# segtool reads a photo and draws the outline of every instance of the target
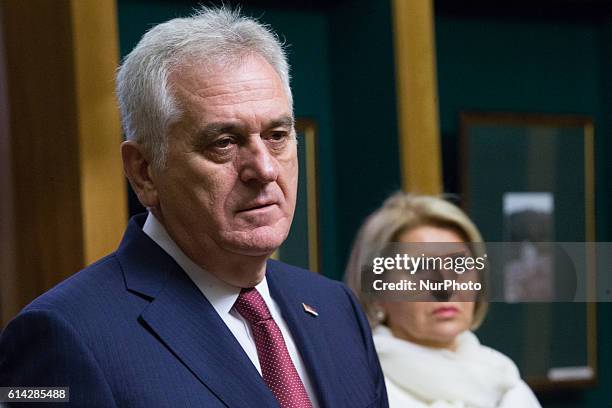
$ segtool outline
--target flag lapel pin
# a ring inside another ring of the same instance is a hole
[[[312,315],[316,317],[318,316],[318,312],[312,307],[304,303],[302,303],[303,308],[305,312]]]

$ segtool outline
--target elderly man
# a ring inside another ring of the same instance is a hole
[[[288,67],[281,45],[272,33],[256,22],[226,9],[203,9],[194,17],[170,20],[151,29],[124,61],[118,73],[118,93],[127,141],[120,146],[126,175],[140,200],[150,211],[131,220],[119,250],[71,277],[30,304],[6,328],[0,342],[0,386],[69,386],[71,405],[81,407],[387,407],[386,391],[367,322],[352,295],[343,285],[306,271],[268,259],[288,235],[295,207],[298,168]]]

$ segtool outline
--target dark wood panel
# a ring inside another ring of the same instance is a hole
[[[70,2],[66,0],[44,0],[12,1],[1,2],[6,72],[8,87],[8,126],[10,130],[10,150],[12,162],[12,201],[14,230],[13,239],[15,263],[14,285],[17,291],[14,307],[18,308],[83,265],[83,253],[79,169],[79,151],[75,85],[73,61]]]
[[[15,293],[13,231],[12,180],[9,128],[7,81],[5,67],[4,39],[2,25],[2,10],[0,7],[0,321],[5,320],[11,310],[10,305],[15,304],[14,297]]]

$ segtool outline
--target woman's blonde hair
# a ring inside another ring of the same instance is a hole
[[[379,209],[369,216],[361,227],[354,242],[345,273],[345,282],[356,294],[373,327],[381,323],[380,319],[377,315],[377,309],[373,303],[372,299],[366,296],[361,286],[362,278],[362,267],[376,257],[380,256],[384,248],[391,242],[397,241],[400,235],[407,231],[420,226],[434,226],[452,230],[458,233],[466,243],[482,243],[482,237],[476,226],[462,210],[455,205],[441,198],[429,196],[411,194],[398,191],[388,198]],[[487,276],[486,272],[481,275],[482,290],[475,304],[472,329],[477,328],[483,321],[487,311],[488,303],[486,299],[487,287]]]

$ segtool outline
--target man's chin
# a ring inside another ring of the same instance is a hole
[[[256,233],[242,234],[226,241],[226,247],[229,251],[243,256],[264,257],[269,257],[282,245],[288,233],[281,233],[274,231],[257,231]]]

